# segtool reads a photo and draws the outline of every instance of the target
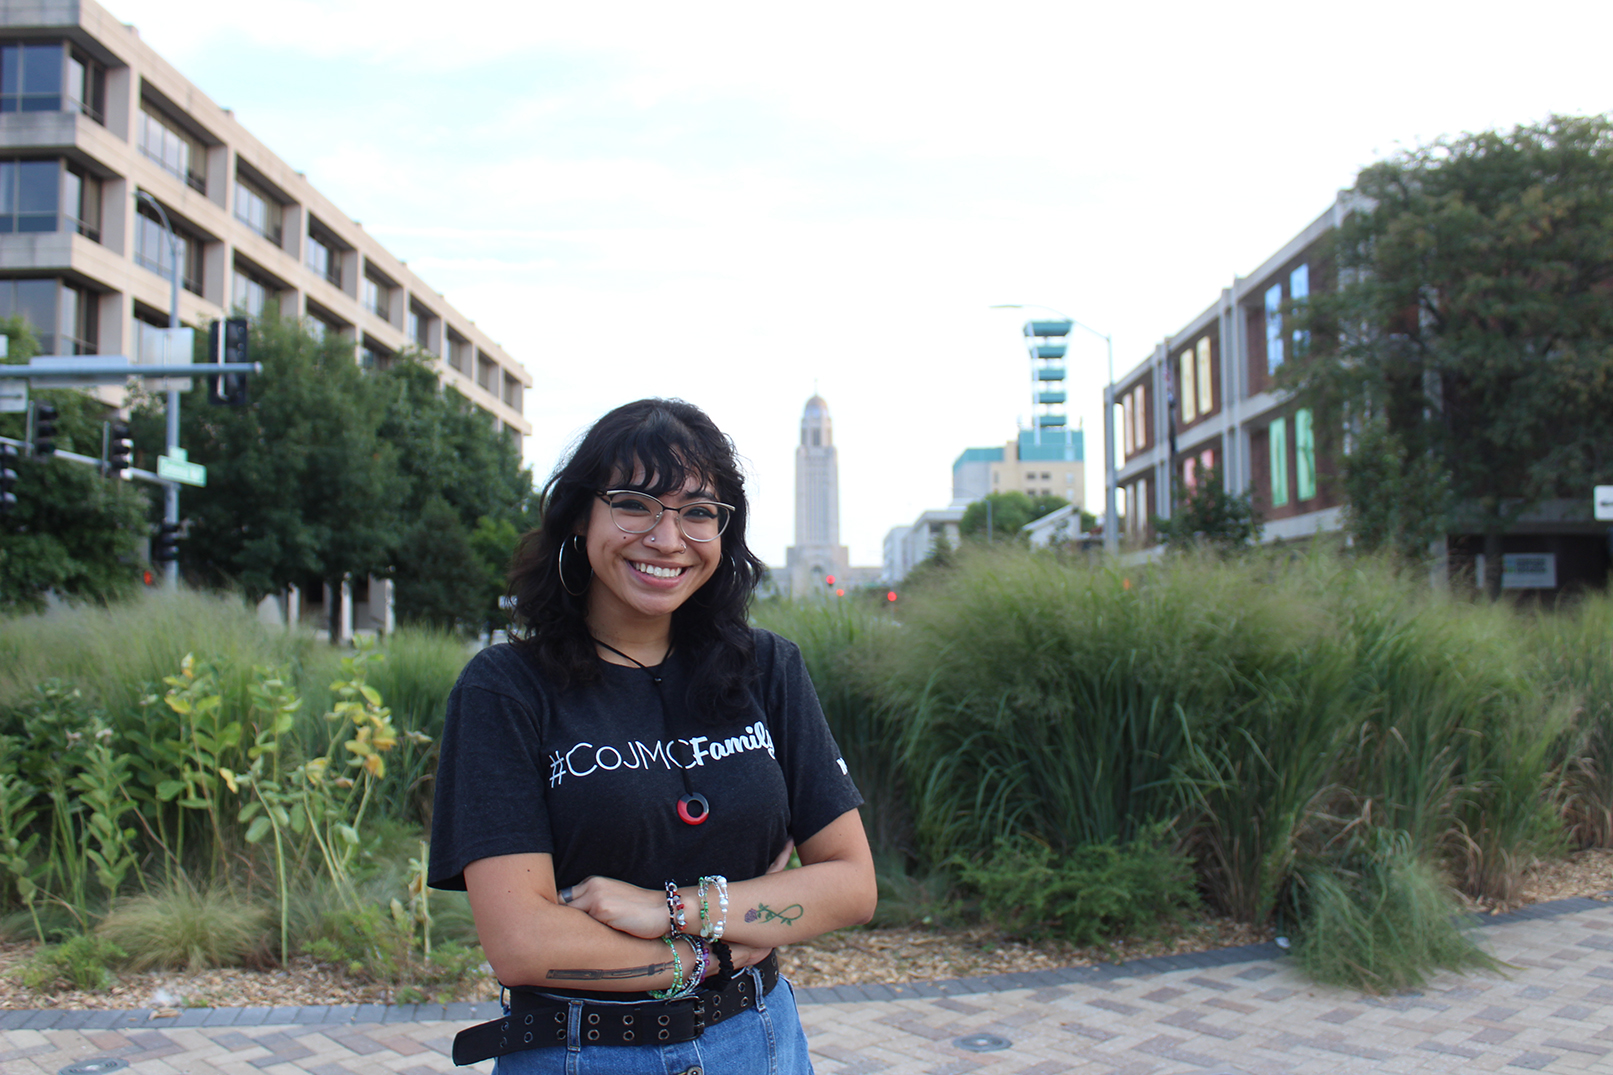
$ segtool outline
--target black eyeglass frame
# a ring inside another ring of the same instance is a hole
[[[678,530],[687,540],[704,543],[715,540],[722,535],[736,510],[734,506],[715,500],[699,500],[679,508],[673,508],[665,504],[656,497],[637,489],[619,489],[595,490],[595,495],[610,507],[613,524],[624,533],[638,535],[653,531],[667,511],[675,512]],[[660,509],[648,526],[641,530],[631,530],[624,526],[616,516],[610,497],[624,492],[650,500],[658,505]],[[715,507],[725,509],[727,514],[721,517],[717,534],[709,538],[701,538],[690,535],[684,526],[684,511],[698,507]]]

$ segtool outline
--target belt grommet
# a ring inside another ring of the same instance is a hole
[[[527,1032],[523,1039],[524,1043],[529,1044],[533,1042],[534,1038],[533,1034],[531,1032]]]
[[[507,1032],[509,1028],[510,1024],[508,1019],[506,1018],[502,1023],[500,1028],[502,1032]]]
[[[669,1016],[663,1014],[658,1017],[658,1024],[664,1027],[668,1026],[670,1021]]]
[[[627,1026],[633,1025],[634,1021],[634,1016],[631,1014],[624,1014],[621,1018],[622,1025]]]
[[[529,1013],[525,1016],[524,1023],[527,1025],[531,1025],[535,1019],[535,1014]]]
[[[508,1043],[506,1038],[502,1037],[500,1038],[499,1047],[502,1049],[506,1048]]]
[[[597,1041],[600,1037],[600,1032],[596,1029],[592,1029],[587,1032],[586,1036],[588,1041]]]
[[[566,1039],[567,1033],[564,1028],[560,1028],[555,1031],[555,1041],[563,1041]]]
[[[588,1020],[591,1025],[597,1025],[600,1020],[600,1015],[597,1013],[590,1013],[588,1016]]]
[[[555,1011],[555,1022],[558,1024],[563,1024],[566,1020],[566,1015],[565,1011]]]
[[[668,1030],[664,1029],[658,1032],[658,1038],[661,1040],[665,1040],[669,1038],[670,1034]]]
[[[622,1038],[624,1042],[632,1042],[635,1036],[634,1032],[630,1030],[622,1031]]]

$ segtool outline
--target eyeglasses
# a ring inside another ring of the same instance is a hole
[[[653,496],[633,490],[598,490],[595,494],[609,506],[614,524],[625,533],[634,534],[648,533],[656,527],[666,511],[675,512],[680,532],[690,541],[708,542],[717,538],[725,529],[734,510],[732,506],[713,501],[699,501],[676,508],[669,507]]]

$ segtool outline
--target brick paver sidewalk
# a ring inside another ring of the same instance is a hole
[[[1505,976],[1441,976],[1421,991],[1383,999],[1318,987],[1301,978],[1272,945],[1102,967],[896,986],[850,986],[798,991],[819,1075],[966,1075],[1246,1073],[1256,1075],[1506,1071],[1613,1072],[1613,903],[1575,898],[1488,920],[1483,940],[1511,968]],[[176,1017],[153,1018],[150,1012],[0,1011],[0,1072],[4,1075],[92,1075],[122,1068],[134,1075],[425,1075],[455,1071],[448,1055],[453,1034],[464,1024],[496,1016],[495,1005],[189,1010]],[[490,1061],[465,1070],[491,1071]]]

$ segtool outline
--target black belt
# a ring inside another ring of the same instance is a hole
[[[700,1037],[704,1030],[755,1006],[755,981],[748,971],[740,971],[730,979],[711,979],[718,984],[702,987],[686,998],[632,1003],[602,1003],[585,1000],[581,1003],[579,1038],[584,1045],[660,1045],[686,1042]],[[510,989],[508,1016],[470,1027],[456,1034],[452,1052],[453,1063],[462,1066],[532,1048],[567,1046],[571,1001],[523,988]],[[754,968],[760,973],[763,995],[772,991],[778,979],[777,954],[772,953]]]

